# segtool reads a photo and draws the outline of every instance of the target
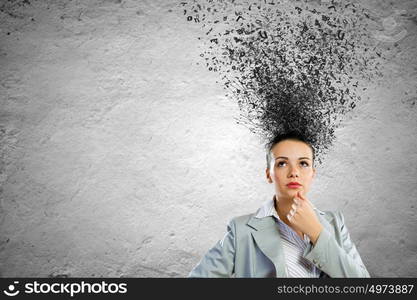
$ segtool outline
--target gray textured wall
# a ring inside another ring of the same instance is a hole
[[[174,2],[162,1],[1,1],[0,20],[0,98],[1,102],[0,129],[1,146],[0,177],[0,276],[100,276],[173,277],[186,276],[201,257],[224,234],[227,221],[234,216],[254,212],[274,191],[264,178],[264,155],[260,141],[245,128],[233,122],[238,112],[237,105],[225,97],[216,75],[196,64],[199,60],[198,28],[186,23]],[[383,18],[407,10],[407,15],[396,20],[408,34],[396,43],[384,42],[388,58],[381,86],[370,86],[364,98],[369,97],[337,132],[337,140],[324,165],[320,167],[310,198],[321,210],[342,209],[352,238],[372,276],[417,276],[417,229],[416,214],[417,184],[416,41],[417,13],[415,1],[396,1],[394,6],[387,1],[367,1],[366,5]]]

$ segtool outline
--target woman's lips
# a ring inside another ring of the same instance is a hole
[[[295,189],[301,187],[301,185],[295,184],[290,184],[286,186],[289,188]]]

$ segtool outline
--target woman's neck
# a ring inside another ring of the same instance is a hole
[[[292,204],[293,204],[293,199],[291,198],[283,198],[279,197],[278,199],[275,195],[274,199],[275,205],[274,205],[278,215],[279,216],[281,220],[285,221],[285,223],[289,223],[287,217],[286,217],[289,212],[290,212]]]
[[[293,198],[279,198],[279,200],[278,201],[275,195],[274,198],[274,206],[280,219],[297,233],[300,238],[303,239],[304,237],[302,232],[298,230],[295,230],[292,225],[289,221],[287,217],[293,203]]]

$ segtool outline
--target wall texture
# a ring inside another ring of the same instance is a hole
[[[234,122],[239,107],[223,95],[216,73],[209,73],[199,62],[198,28],[186,23],[177,2],[108,0],[94,1],[17,1],[1,1],[0,18],[0,142],[0,276],[81,276],[184,277],[207,250],[223,236],[229,218],[253,212],[275,192],[265,179],[263,144],[245,128]],[[370,86],[360,107],[337,131],[337,141],[319,172],[309,199],[322,210],[342,209],[351,235],[372,277],[417,277],[417,150],[417,96],[416,92],[417,72],[417,13],[415,1],[387,1],[366,1],[366,5],[384,20],[394,15],[407,35],[397,41],[380,41],[389,59],[379,86]],[[388,37],[395,35],[385,22]]]

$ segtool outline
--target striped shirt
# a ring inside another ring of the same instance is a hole
[[[255,217],[260,218],[272,216],[276,219],[278,225],[283,247],[284,255],[286,263],[286,268],[288,277],[307,278],[319,278],[321,270],[302,256],[305,249],[310,241],[309,237],[305,234],[303,234],[303,239],[290,227],[279,218],[274,206],[275,194],[272,200],[265,201],[263,205],[259,209]]]

